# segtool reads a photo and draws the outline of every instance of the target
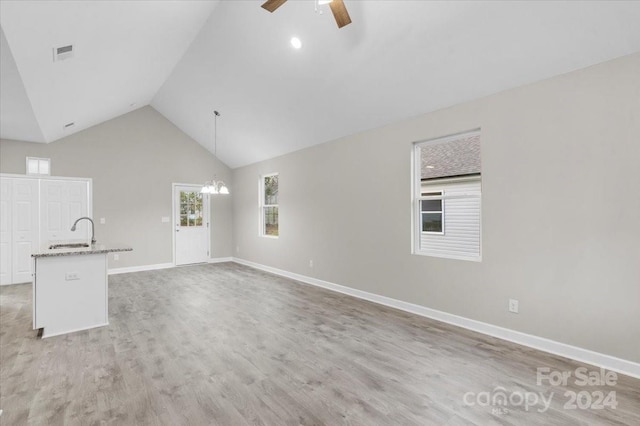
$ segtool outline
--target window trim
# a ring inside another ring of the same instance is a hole
[[[450,253],[440,253],[421,250],[420,245],[422,233],[421,231],[422,227],[421,198],[422,200],[421,158],[420,147],[426,144],[446,143],[475,135],[481,134],[481,128],[476,129],[434,138],[416,141],[412,142],[411,159],[411,235],[411,254],[416,255],[435,258],[441,258],[470,261],[475,262],[482,262],[482,255],[483,251],[482,246],[482,189],[479,194],[480,200],[479,225],[479,254],[475,256],[458,255]],[[482,170],[479,175],[444,177],[434,182],[434,192],[440,191],[442,188],[437,188],[438,184],[469,181],[479,181],[482,188]],[[437,236],[440,235],[444,236],[445,228],[445,207],[444,203],[442,207],[443,213],[443,234],[426,232],[425,234]],[[442,199],[443,203],[447,198],[442,189]]]
[[[279,204],[265,204],[265,192],[264,182],[267,177],[275,176],[279,176],[279,172],[274,172],[261,175],[259,181],[259,228],[258,226],[259,236],[261,237],[273,239],[278,239],[280,235],[279,218]],[[266,234],[265,209],[270,207],[274,207],[278,209],[278,235],[270,235]],[[278,180],[278,193],[279,191],[279,178]]]

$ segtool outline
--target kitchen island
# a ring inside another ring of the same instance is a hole
[[[34,259],[33,300],[33,329],[42,329],[42,338],[108,325],[108,294],[107,253],[132,251],[132,248],[122,245],[114,245],[94,243],[83,247],[61,247],[51,246],[31,255]]]

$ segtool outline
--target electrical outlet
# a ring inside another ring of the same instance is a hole
[[[119,259],[119,254],[115,253],[117,254],[114,254],[113,259],[114,257],[114,261],[118,261]]]
[[[313,268],[314,264],[313,265],[313,260],[310,260],[309,263],[309,267]]]
[[[75,280],[79,280],[79,276],[78,272],[67,272],[65,275],[65,279],[68,281]]]
[[[104,224],[106,223],[106,219],[104,218],[100,218],[100,224]]]
[[[169,223],[170,221],[170,217],[161,217],[161,223]]]
[[[519,301],[515,299],[509,299],[509,303],[508,308],[509,312],[514,313],[519,313]]]

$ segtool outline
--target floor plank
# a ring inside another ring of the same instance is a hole
[[[640,424],[640,380],[620,375],[614,387],[577,387],[572,380],[565,386],[536,385],[536,367],[547,367],[555,371],[573,371],[579,367],[596,368],[421,317],[296,282],[236,264],[226,263],[109,276],[110,326],[46,339],[38,339],[31,327],[31,285],[0,287],[0,408],[4,409],[0,424],[67,425],[106,424],[123,425],[391,425],[463,425]],[[526,409],[515,401],[504,406],[464,404],[485,392],[492,396],[503,388],[506,395],[553,395],[549,409],[541,413],[542,403]],[[565,409],[566,392],[599,392],[615,391],[618,404],[616,409]]]

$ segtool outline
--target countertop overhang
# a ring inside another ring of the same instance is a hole
[[[43,249],[38,252],[32,254],[31,256],[35,258],[83,255],[100,254],[115,252],[125,252],[134,250],[130,247],[122,244],[96,243],[87,247],[73,248]]]

